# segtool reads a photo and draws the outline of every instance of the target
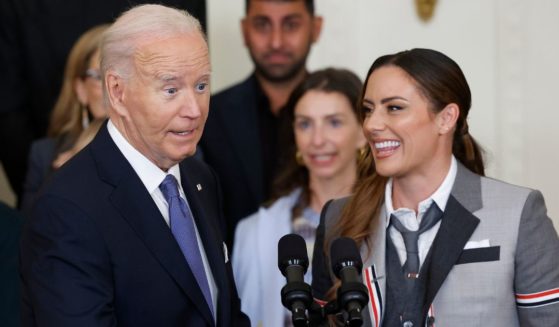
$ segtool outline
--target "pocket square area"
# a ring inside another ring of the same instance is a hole
[[[481,262],[500,261],[500,246],[493,246],[491,247],[483,247],[479,248],[467,249],[463,250],[456,264],[463,264]]]
[[[483,239],[485,240],[475,241],[468,241],[465,246],[464,249],[465,251],[466,249],[483,248],[490,247],[490,244],[489,239]]]

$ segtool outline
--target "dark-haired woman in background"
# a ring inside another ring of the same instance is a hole
[[[320,211],[327,200],[350,195],[356,178],[358,156],[366,143],[358,122],[357,113],[357,103],[362,84],[356,75],[346,70],[326,69],[311,74],[295,89],[282,112],[289,126],[288,131],[280,136],[286,140],[284,147],[288,161],[274,185],[276,196],[270,207],[261,207],[257,213],[241,221],[236,228],[235,240],[232,258],[235,278],[243,310],[250,318],[253,326],[280,327],[290,325],[291,313],[282,307],[280,293],[285,281],[277,266],[277,243],[282,236],[289,233],[297,233],[306,240],[308,249],[312,252]],[[311,275],[307,272],[307,283]]]
[[[338,285],[331,276],[327,249],[336,237],[345,236],[353,238],[361,249],[364,264],[363,275],[371,299],[364,313],[372,326],[545,326],[559,326],[559,241],[540,192],[512,185],[485,177],[481,151],[469,132],[467,118],[471,103],[470,89],[459,66],[444,54],[429,49],[415,49],[377,58],[368,72],[363,94],[361,120],[370,147],[360,172],[367,176],[359,181],[353,196],[326,204],[318,227],[313,266],[313,295],[320,299],[332,299]]]

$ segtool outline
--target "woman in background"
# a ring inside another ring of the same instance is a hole
[[[484,177],[484,166],[480,150],[469,131],[467,119],[471,104],[470,89],[459,66],[444,54],[430,49],[414,49],[378,58],[368,72],[361,103],[361,119],[369,147],[362,173],[367,176],[358,182],[353,196],[325,204],[318,229],[313,265],[313,295],[320,299],[332,299],[339,284],[330,274],[328,250],[333,240],[340,236],[352,237],[361,249],[364,265],[363,278],[371,297],[363,316],[374,326],[503,326],[559,326],[559,240],[547,213],[541,192]]]
[[[311,252],[314,245],[315,231],[319,221],[319,213],[326,201],[351,194],[356,179],[357,163],[359,152],[366,144],[357,119],[357,102],[362,84],[356,75],[346,70],[326,69],[311,74],[295,89],[282,113],[289,124],[289,132],[279,136],[287,141],[283,149],[286,153],[287,164],[275,182],[275,197],[270,207],[261,207],[257,213],[241,221],[236,228],[234,249],[232,257],[234,272],[243,310],[250,318],[253,326],[285,326],[290,324],[291,315],[281,304],[280,291],[286,281],[277,267],[277,243],[284,234],[297,233],[307,241],[307,247]],[[307,272],[305,278],[309,283],[311,274]]]
[[[99,71],[100,61],[99,47],[103,32],[110,26],[105,24],[94,27],[87,31],[76,41],[69,54],[64,73],[64,77],[60,93],[52,112],[46,138],[35,141],[31,147],[29,158],[27,174],[24,185],[24,193],[22,203],[22,210],[27,213],[37,192],[51,172],[58,167],[54,163],[61,154],[70,150],[75,144],[80,135],[94,119],[105,119],[107,115],[106,109],[103,101],[101,79]]]

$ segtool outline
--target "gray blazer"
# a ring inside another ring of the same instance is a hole
[[[424,311],[433,316],[435,326],[490,326],[494,327],[529,326],[559,326],[559,239],[546,210],[542,194],[538,191],[516,186],[474,174],[459,163],[456,179],[444,213],[440,228],[430,250],[432,256]],[[371,300],[368,305],[366,326],[378,326],[382,324],[369,318],[371,312],[375,311],[381,322],[386,285],[385,270],[386,219],[377,219],[370,232],[371,253],[364,244],[361,251],[364,262],[364,281],[369,275]],[[313,288],[320,297],[332,284],[332,274],[325,262],[323,248],[325,228],[329,228],[339,218],[341,210],[347,201],[347,198],[330,202],[323,210],[321,224],[318,229],[313,264]],[[381,217],[386,215],[383,207]]]

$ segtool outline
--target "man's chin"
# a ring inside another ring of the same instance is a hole
[[[257,74],[261,76],[265,79],[271,82],[277,83],[286,82],[292,80],[300,72],[297,70],[290,66],[286,67],[285,65],[272,65],[267,67],[258,67],[256,70]]]

